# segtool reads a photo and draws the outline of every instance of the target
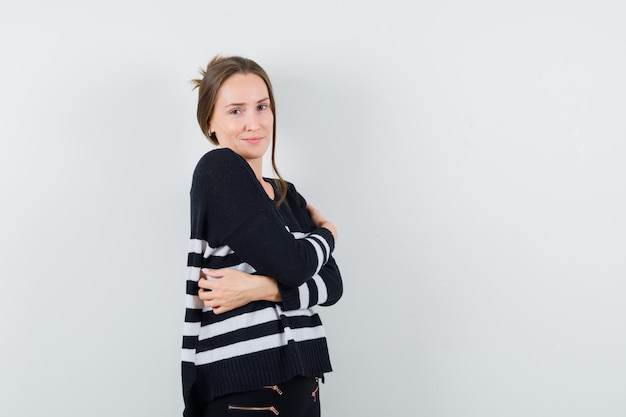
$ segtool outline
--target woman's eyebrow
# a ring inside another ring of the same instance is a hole
[[[231,103],[224,106],[225,108],[230,107],[239,107],[247,104],[242,102],[243,103]],[[257,101],[257,104],[260,103],[267,101],[269,101],[269,97],[267,97]]]

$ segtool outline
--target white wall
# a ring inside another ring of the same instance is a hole
[[[301,192],[339,226],[341,236],[336,255],[345,279],[346,294],[340,305],[320,311],[327,326],[335,372],[329,374],[322,393],[325,416],[622,416],[626,414],[625,216],[626,140],[626,47],[625,6],[619,1],[332,1],[110,1],[4,1],[0,7],[0,257],[0,320],[2,332],[0,363],[0,416],[180,416],[179,353],[188,229],[188,191],[194,163],[209,148],[195,122],[195,94],[188,83],[216,52],[252,57],[267,69],[275,85],[278,107],[279,167]]]

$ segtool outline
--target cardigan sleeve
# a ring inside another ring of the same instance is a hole
[[[330,306],[336,303],[341,297],[343,293],[343,287],[341,274],[332,255],[329,260],[320,271],[320,272],[296,288],[288,287],[279,283],[278,285],[282,300],[282,306],[283,310],[294,310],[310,308],[317,305],[324,306]]]
[[[341,297],[343,293],[343,286],[341,274],[332,254],[328,261],[317,274],[314,275],[302,284],[296,288],[285,286],[279,283],[279,289],[281,296],[283,310],[296,310],[309,308],[317,305],[322,306],[329,306],[335,304]],[[288,183],[288,190],[286,203],[283,207],[284,210],[290,210],[289,217],[296,222],[293,226],[305,232],[310,230],[314,230],[315,226],[308,211],[306,199],[298,192],[293,184]]]
[[[334,239],[331,232],[325,228],[317,228],[305,238],[297,239],[287,230],[276,209],[257,180],[247,162],[229,149],[219,149],[207,153],[199,162],[194,173],[191,194],[191,202],[192,238],[206,240],[210,246],[215,247],[224,245],[228,246],[245,262],[249,264],[260,274],[271,276],[284,286],[297,287],[319,272],[328,261],[334,249]]]

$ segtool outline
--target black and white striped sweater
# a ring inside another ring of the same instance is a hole
[[[262,188],[247,162],[229,149],[217,149],[205,154],[195,168],[191,192],[191,235],[188,259],[186,308],[182,357],[183,392],[186,404],[195,401],[207,401],[225,394],[250,390],[286,381],[297,375],[318,376],[331,370],[324,330],[320,318],[312,308],[316,305],[332,305],[341,297],[343,289],[340,273],[332,256],[334,240],[329,230],[315,227],[307,211],[305,199],[289,183],[286,199],[278,209]],[[197,283],[202,267],[216,269],[228,267],[269,276],[277,280],[282,299],[281,303],[258,301],[217,316],[199,300]],[[272,180],[266,180],[273,185],[277,201],[280,191]]]

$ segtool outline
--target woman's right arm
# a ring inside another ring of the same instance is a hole
[[[343,293],[343,285],[340,272],[332,255],[329,260],[320,271],[308,280],[296,288],[286,287],[282,285],[278,285],[284,310],[294,310],[308,308],[316,305],[327,306],[335,304],[341,297]],[[318,227],[326,227],[332,232],[336,243],[337,235],[337,230],[333,223],[327,221],[320,211],[309,203],[306,203],[306,209],[314,225]]]
[[[340,299],[343,294],[343,287],[342,278],[333,256],[318,273],[297,288],[286,287],[279,284],[278,287],[280,293],[283,310],[295,310],[309,308],[317,305],[324,306],[329,306],[334,304]]]

